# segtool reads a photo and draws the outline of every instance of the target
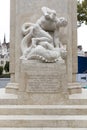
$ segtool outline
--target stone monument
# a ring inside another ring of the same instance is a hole
[[[21,74],[20,73],[21,80],[19,85],[21,86],[19,90],[19,98],[22,97],[20,98],[26,99],[26,101],[30,104],[53,104],[54,102],[58,104],[62,100],[64,101],[66,99],[67,95],[67,87],[66,70],[66,66],[64,61],[66,57],[66,51],[63,46],[63,45],[59,39],[59,31],[60,27],[65,27],[67,24],[67,20],[63,17],[58,18],[55,10],[51,9],[47,7],[41,7],[43,14],[36,22],[37,23],[24,23],[22,26],[23,37],[21,43],[22,56],[20,57],[21,61],[21,66],[20,70]],[[54,99],[50,103],[49,99],[53,97],[55,97],[55,102]],[[33,99],[29,101],[30,97]],[[58,100],[58,96],[60,97]]]
[[[34,0],[31,1],[27,0],[20,0],[16,1],[15,0],[11,1],[11,46],[10,44],[11,49],[10,53],[11,55],[10,61],[11,83],[9,83],[6,89],[7,92],[14,93],[18,94],[18,98],[20,103],[23,104],[50,104],[66,104],[66,103],[68,99],[68,83],[70,87],[71,86],[74,86],[74,83],[76,79],[77,64],[77,60],[76,53],[77,55],[76,34],[76,17],[75,12],[72,11],[72,4],[73,6],[76,10],[76,5],[74,0],[56,0],[55,2],[52,0],[50,4],[48,0],[38,0],[38,2]]]
[[[77,27],[76,22],[77,24],[76,13],[76,1],[74,0],[30,0],[11,0],[11,21],[10,23],[11,27],[10,38],[11,36],[10,45],[10,65],[11,81],[5,88],[6,91],[3,95],[3,90],[0,96],[0,128],[19,129],[25,130],[26,129],[41,130],[64,129],[73,128],[71,129],[77,128],[75,129],[82,128],[87,128],[87,100],[79,99],[72,99],[73,95],[68,94],[74,93],[81,92],[81,89],[76,81],[77,65],[77,46],[76,31]]]
[[[21,58],[22,59],[26,60],[33,59],[39,60],[50,63],[52,62],[56,62],[58,60],[62,59],[62,55],[64,58],[66,54],[63,53],[67,53],[66,52],[63,47],[62,43],[60,42],[58,34],[59,32],[59,28],[67,25],[67,20],[64,19],[66,18],[58,18],[56,15],[56,11],[54,10],[52,10],[46,7],[42,7],[43,16],[37,20],[38,21],[34,24],[35,23],[24,23],[23,27],[22,25],[22,30],[24,37],[21,43],[21,49],[23,54]]]

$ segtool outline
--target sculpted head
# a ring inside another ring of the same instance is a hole
[[[56,17],[56,11],[51,9],[47,7],[42,7],[42,11],[46,19],[49,20],[54,21]]]
[[[62,17],[58,18],[57,26],[58,25],[62,27],[65,27],[66,26],[68,22],[67,21],[64,17]]]
[[[45,16],[45,18],[51,20],[51,21],[55,21],[56,15],[56,11],[54,10],[50,11],[52,12],[48,12]]]

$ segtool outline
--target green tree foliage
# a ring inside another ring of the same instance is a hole
[[[0,75],[2,75],[3,71],[3,66],[0,66]]]
[[[87,26],[87,0],[84,0],[81,2],[78,0],[77,7],[77,17],[79,25],[82,25],[80,24],[85,23]]]
[[[9,62],[7,60],[6,63],[4,67],[4,70],[7,72],[9,72]]]

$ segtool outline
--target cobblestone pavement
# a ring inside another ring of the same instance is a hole
[[[8,83],[10,82],[10,78],[0,78],[0,88],[4,88],[7,84]]]

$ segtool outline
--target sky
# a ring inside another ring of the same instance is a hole
[[[10,0],[0,0],[0,42],[2,43],[4,38],[4,34],[6,38],[6,42],[9,42],[10,40]],[[83,24],[82,25],[82,26],[77,29],[77,45],[82,45],[84,51],[87,51],[87,26]]]
[[[78,45],[82,45],[83,50],[86,51],[87,51],[87,25],[83,24],[82,23],[81,28],[80,26],[77,30],[77,43]]]
[[[87,51],[87,25],[83,24],[82,23],[81,28],[80,26],[77,30],[77,45],[82,45],[83,50],[86,51]],[[79,0],[81,2],[84,0]]]
[[[9,34],[10,36],[10,0],[0,0],[0,41],[2,44],[3,40],[5,34],[6,38],[6,42],[7,42],[11,41],[8,39],[10,39]]]

